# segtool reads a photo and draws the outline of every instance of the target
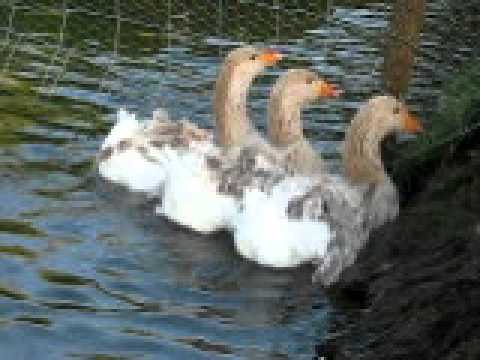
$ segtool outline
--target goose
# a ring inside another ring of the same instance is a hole
[[[387,135],[395,132],[416,133],[422,131],[422,127],[416,118],[409,113],[406,105],[391,96],[378,96],[372,98],[359,108],[346,132],[342,153],[344,172],[343,176],[330,174],[324,172],[308,176],[300,174],[286,177],[265,192],[255,188],[246,188],[243,193],[242,210],[238,213],[233,225],[234,243],[237,250],[242,256],[265,266],[281,268],[294,267],[304,263],[312,263],[317,266],[312,279],[328,286],[337,281],[342,271],[353,263],[359,251],[367,241],[371,230],[393,219],[398,215],[399,205],[397,189],[385,171],[381,158],[381,142]]]
[[[162,204],[157,207],[157,212],[175,222],[201,233],[208,233],[222,229],[233,229],[231,220],[235,218],[241,204],[242,190],[248,186],[263,189],[270,187],[288,171],[290,161],[300,165],[300,156],[293,160],[291,155],[300,155],[301,151],[308,152],[307,141],[299,142],[291,135],[295,128],[279,128],[275,129],[276,138],[287,148],[279,150],[250,129],[243,130],[224,136],[218,136],[228,141],[216,152],[212,151],[206,156],[184,157],[182,161],[171,162],[175,169],[170,168],[165,184]],[[290,125],[293,120],[299,122],[301,107],[319,97],[337,96],[338,92],[333,86],[318,78],[314,73],[305,70],[294,70],[282,75],[272,90],[269,102],[268,113],[269,119],[278,117]],[[217,123],[217,131],[224,132],[224,127]],[[280,137],[289,136],[288,143]],[[242,141],[236,140],[240,132]]]
[[[243,143],[253,130],[247,115],[246,102],[249,87],[255,77],[267,67],[275,64],[282,57],[279,52],[269,49],[258,49],[248,46],[233,49],[226,58],[220,70],[215,86],[213,107],[215,116],[215,134],[186,120],[172,121],[165,109],[157,109],[149,121],[140,121],[133,115],[122,108],[117,114],[117,122],[103,142],[97,158],[98,172],[101,177],[109,182],[125,186],[130,191],[146,193],[151,196],[160,196],[167,173],[168,166],[180,156],[187,154],[198,157],[215,150],[217,146],[233,146]]]

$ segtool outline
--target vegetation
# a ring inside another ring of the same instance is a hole
[[[431,174],[434,169],[438,167],[445,155],[454,151],[455,147],[464,142],[480,129],[480,118],[478,114],[480,107],[480,61],[475,61],[468,64],[456,74],[452,75],[450,79],[446,81],[441,96],[438,101],[438,109],[426,126],[425,132],[413,141],[389,151],[387,155],[387,163],[393,174],[394,179],[404,194],[408,195],[421,189],[428,179],[427,174]]]
[[[408,206],[403,208],[398,219],[375,232],[354,266],[347,270],[334,292],[338,297],[359,310],[348,323],[336,323],[330,331],[342,334],[319,347],[319,355],[335,354],[335,359],[350,359],[353,352],[356,359],[477,359],[480,355],[480,344],[476,335],[480,311],[480,285],[478,277],[480,270],[480,160],[480,91],[479,63],[473,63],[454,76],[446,87],[441,107],[430,128],[432,135],[410,146],[407,155],[395,168],[398,180],[414,179],[411,183],[416,183],[415,192],[410,192]],[[415,165],[404,166],[411,160]]]

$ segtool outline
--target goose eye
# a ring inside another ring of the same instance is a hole
[[[393,114],[398,115],[400,113],[400,109],[399,106],[395,106],[393,109]]]
[[[256,60],[257,56],[256,54],[252,54],[251,56],[250,54],[249,60],[253,61]]]
[[[307,84],[309,85],[313,83],[314,79],[312,78],[307,78],[306,83]]]

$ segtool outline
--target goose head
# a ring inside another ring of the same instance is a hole
[[[213,105],[216,125],[217,139],[220,145],[225,146],[239,145],[244,142],[249,133],[253,131],[249,120],[248,120],[246,103],[248,92],[250,85],[256,76],[260,74],[266,67],[273,65],[281,59],[282,55],[277,51],[270,49],[259,49],[249,46],[235,49],[230,52],[226,58],[220,70],[216,83]]]
[[[267,48],[261,49],[249,46],[233,49],[227,56],[224,63],[223,68],[230,71],[231,76],[239,75],[243,79],[235,79],[245,81],[252,80],[268,66],[274,66],[283,56],[276,50]]]
[[[346,175],[351,181],[358,183],[374,183],[384,182],[386,176],[381,158],[381,142],[388,135],[397,132],[415,134],[423,131],[422,125],[408,110],[404,103],[392,96],[378,96],[371,99],[359,109],[346,132],[344,145],[343,158]]]
[[[271,91],[268,109],[268,118],[267,129],[269,141],[273,144],[279,146],[286,146],[303,139],[303,129],[300,116],[302,108],[320,97],[337,97],[341,92],[337,88],[320,78],[314,72],[303,69],[292,69],[283,74],[277,81]]]
[[[359,111],[364,111],[371,121],[365,121],[371,125],[370,131],[377,136],[378,140],[382,140],[387,135],[397,132],[411,134],[416,134],[423,131],[423,128],[420,122],[409,112],[407,107],[403,102],[392,96],[378,96],[369,100],[365,107]]]

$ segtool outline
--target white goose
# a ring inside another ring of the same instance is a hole
[[[254,78],[267,66],[275,64],[281,57],[280,53],[270,50],[259,50],[252,47],[242,47],[234,50],[228,55],[219,73],[215,88],[214,110],[216,117],[216,137],[210,132],[187,121],[171,121],[166,111],[161,109],[156,111],[150,121],[138,121],[135,116],[122,109],[117,113],[117,122],[102,144],[98,157],[98,171],[101,177],[112,183],[123,185],[132,191],[143,192],[152,195],[160,195],[168,166],[176,157],[184,154],[203,155],[216,147],[215,142],[223,146],[230,146],[243,143],[253,129],[247,116],[246,101],[249,87]]]
[[[255,137],[255,132],[248,118],[246,104],[249,86],[255,77],[266,67],[274,64],[281,59],[281,54],[269,49],[261,50],[250,47],[243,47],[231,51],[220,70],[215,89],[213,106],[216,124],[216,135],[187,121],[173,122],[164,110],[155,111],[152,121],[138,122],[133,115],[121,110],[118,114],[118,121],[103,143],[98,159],[98,168],[100,176],[111,182],[126,186],[129,190],[141,192],[161,198],[161,205],[157,207],[157,213],[167,217],[171,220],[200,232],[209,232],[224,227],[230,214],[236,207],[232,198],[219,194],[210,178],[208,159],[218,157],[221,150],[217,144],[226,148],[235,148]]]
[[[353,263],[358,252],[366,242],[371,230],[396,217],[398,213],[398,195],[395,187],[384,170],[380,154],[380,143],[385,136],[396,131],[415,133],[421,131],[421,127],[417,120],[409,114],[404,104],[390,96],[379,96],[370,100],[359,109],[346,133],[343,155],[345,177],[337,176],[321,173],[310,176],[300,175],[286,177],[267,191],[260,191],[255,188],[247,188],[244,192],[243,209],[238,215],[235,221],[234,239],[237,250],[245,257],[264,265],[274,267],[292,267],[309,261],[318,265],[313,279],[328,285],[337,280],[342,270]],[[269,127],[282,125],[269,123]],[[280,138],[286,137],[289,133],[284,133]],[[271,139],[278,143],[281,139]],[[286,119],[277,118],[280,122]]]
[[[308,150],[308,145],[304,140],[300,145],[293,141],[282,152],[267,144],[255,131],[239,129],[241,131],[218,137],[224,139],[233,139],[217,152],[212,151],[206,156],[184,158],[180,161],[172,162],[165,184],[163,202],[158,208],[158,212],[179,223],[197,231],[205,233],[224,228],[231,228],[241,203],[243,190],[248,186],[261,190],[272,185],[287,173],[292,156]],[[291,117],[300,116],[300,107],[320,96],[324,97],[336,95],[336,90],[330,85],[319,79],[311,72],[298,70],[289,72],[290,76],[284,76],[280,79],[293,79],[290,86],[276,86],[270,100],[277,105],[269,107],[269,118],[279,117],[290,120]],[[295,97],[288,91],[274,92],[280,88],[294,91]],[[217,126],[217,130],[224,131],[225,127],[230,133],[231,127]],[[243,133],[241,142],[235,139],[239,133]],[[277,132],[288,133],[290,129],[282,129]],[[291,112],[290,105],[299,111]],[[300,161],[298,155],[296,161]]]

